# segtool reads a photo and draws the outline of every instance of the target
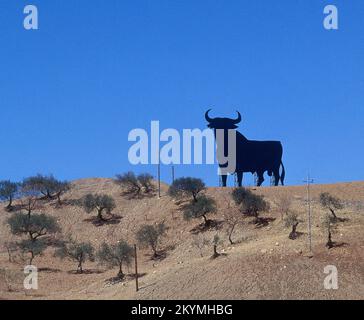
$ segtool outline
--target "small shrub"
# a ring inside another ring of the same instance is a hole
[[[292,229],[289,235],[289,239],[294,240],[298,237],[298,234],[296,230],[300,221],[296,213],[290,213],[286,216],[285,221],[285,226],[288,228],[292,228]]]

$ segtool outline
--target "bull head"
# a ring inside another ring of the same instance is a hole
[[[205,113],[205,118],[209,124],[208,125],[209,128],[214,129],[234,129],[238,128],[237,124],[241,122],[242,118],[241,114],[237,111],[238,115],[238,119],[222,118],[211,118],[209,115],[211,109]]]

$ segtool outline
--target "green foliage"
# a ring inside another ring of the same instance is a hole
[[[63,259],[67,258],[74,261],[78,262],[78,266],[77,270],[79,273],[83,273],[83,265],[87,260],[91,261],[95,261],[94,251],[95,251],[91,243],[89,242],[77,242],[71,238],[68,242],[64,242],[62,246],[55,251],[55,256]]]
[[[31,255],[30,256],[29,265],[31,265],[33,260],[36,256],[42,255],[48,245],[45,239],[39,239],[35,241],[36,240],[26,239],[28,240],[23,240],[18,243],[17,244],[19,248],[23,254],[27,253]]]
[[[27,234],[32,241],[33,241],[44,235],[57,233],[61,230],[55,218],[44,214],[37,214],[27,215],[20,213],[16,213],[6,220],[10,227],[12,234],[17,235]]]
[[[137,195],[141,192],[141,187],[136,176],[133,172],[126,172],[128,173],[116,175],[115,182],[117,184],[126,189],[126,192],[129,193]]]
[[[30,177],[24,179],[22,184],[22,188],[25,192],[32,191],[40,194],[44,196],[44,199],[52,199],[57,196],[59,203],[61,202],[60,198],[61,194],[69,190],[71,186],[69,182],[57,180],[53,175],[47,176],[38,174],[38,175]]]
[[[198,194],[204,190],[206,188],[204,183],[201,179],[189,177],[181,177],[183,178],[176,179],[170,187],[168,191],[168,193],[171,197],[176,198],[181,198],[187,196],[192,196],[194,201],[197,202],[197,198]]]
[[[116,175],[114,182],[124,188],[126,193],[131,194],[135,196],[139,196],[143,190],[145,193],[149,193],[155,190],[153,183],[153,176],[147,173],[144,173],[137,176],[132,172],[126,172],[128,173]]]
[[[113,211],[112,210],[116,208],[116,205],[114,200],[111,196],[104,194],[87,194],[86,196],[81,199],[80,204],[88,214],[94,211],[97,211],[97,216],[99,220],[105,220],[103,217],[103,211],[109,214]]]
[[[117,244],[111,245],[104,243],[101,246],[97,254],[99,261],[111,268],[116,266],[119,267],[119,271],[118,275],[119,279],[124,277],[123,269],[122,271],[123,264],[130,265],[131,263],[134,252],[133,247],[128,244],[125,240],[120,240]]]
[[[9,201],[7,207],[9,210],[12,206],[12,203],[13,199],[16,194],[18,190],[18,184],[10,181],[8,180],[3,180],[5,181],[0,181],[0,201]]]
[[[158,255],[157,249],[161,236],[165,234],[165,230],[166,230],[164,223],[162,223],[155,226],[153,225],[143,225],[138,231],[136,235],[137,241],[143,246],[150,246],[153,251],[155,257],[159,256]]]
[[[184,217],[184,218],[188,220],[194,218],[201,218],[201,216],[204,220],[206,226],[207,225],[209,220],[207,219],[206,215],[211,213],[215,213],[217,209],[216,208],[216,202],[211,198],[204,195],[202,195],[197,197],[197,201],[192,201],[187,205],[185,206],[183,211]]]
[[[257,195],[245,188],[241,187],[242,188],[235,188],[232,194],[233,199],[238,206],[239,204],[243,213],[249,216],[253,216],[256,218],[258,218],[260,212],[264,212],[269,211],[270,207],[268,202],[264,200],[263,196]]]

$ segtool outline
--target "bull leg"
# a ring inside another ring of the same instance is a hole
[[[259,171],[257,172],[258,176],[258,179],[257,186],[261,186],[264,181],[264,171]]]
[[[274,177],[274,185],[277,186],[279,185],[280,178],[279,169],[280,168],[276,169],[275,169],[273,173]]]
[[[223,187],[226,187],[227,185],[227,175],[221,175],[222,183]]]
[[[242,187],[243,176],[243,172],[237,172],[237,175],[238,187]]]

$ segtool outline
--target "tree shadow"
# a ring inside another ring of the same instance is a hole
[[[219,254],[214,254],[209,258],[212,260],[219,259],[217,258],[222,258],[228,256],[228,254],[224,253],[217,253]]]
[[[123,217],[120,215],[116,215],[112,214],[110,218],[107,218],[102,220],[97,217],[93,217],[85,219],[83,221],[92,223],[94,226],[99,227],[106,225],[114,225],[119,224],[121,220]]]
[[[336,248],[347,247],[351,246],[347,243],[343,242],[333,242],[332,245],[331,249],[332,248]]]
[[[104,273],[104,271],[95,269],[84,269],[82,273],[80,271],[76,270],[71,270],[67,272],[68,274],[79,275],[87,275],[96,274],[100,274]]]
[[[252,223],[256,225],[256,228],[262,228],[268,226],[269,224],[270,223],[276,220],[276,218],[268,217],[259,217],[252,221]]]
[[[135,274],[126,274],[122,277],[118,276],[112,277],[108,279],[105,280],[105,284],[106,283],[110,285],[114,285],[128,281],[133,280],[135,280],[136,276]],[[138,279],[143,277],[148,274],[146,273],[138,273]]]
[[[61,199],[61,203],[58,202],[58,199],[54,199],[54,201],[50,204],[53,208],[58,209],[63,207],[72,206],[80,206],[81,202],[81,200],[79,199]]]
[[[157,196],[157,194],[155,190],[152,190],[148,192],[138,192],[127,190],[126,190],[122,192],[121,195],[129,200],[136,200],[134,199],[140,200],[146,198],[153,198]]]
[[[38,268],[39,273],[40,272],[49,273],[58,273],[62,272],[61,270],[56,268],[51,268],[46,267],[42,268]]]
[[[223,226],[223,221],[215,220],[207,220],[207,223],[202,223],[190,230],[191,233],[195,235],[199,233],[203,233],[212,230],[221,230]]]

